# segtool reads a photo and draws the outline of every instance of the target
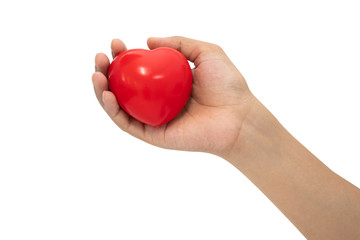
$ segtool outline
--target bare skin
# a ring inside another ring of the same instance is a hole
[[[109,91],[107,80],[107,73],[110,62],[107,56],[101,53],[96,55],[95,60],[96,70],[92,78],[97,99],[111,119],[124,131],[153,145],[169,149],[208,152],[219,156],[230,162],[246,176],[262,191],[308,239],[360,239],[360,190],[330,170],[285,130],[277,120],[256,98],[250,91],[243,77],[224,52],[219,46],[212,44],[182,37],[171,37],[169,38],[148,38],[148,45],[150,49],[161,47],[171,47],[183,53],[186,58],[195,64],[193,71],[194,82],[191,96],[185,108],[175,119],[160,127],[153,127],[142,124],[125,113],[119,106],[113,93]],[[114,39],[111,44],[113,56],[127,49],[121,40]]]

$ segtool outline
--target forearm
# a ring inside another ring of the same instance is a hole
[[[334,173],[321,162],[284,129],[281,125],[264,106],[257,102],[258,106],[249,113],[241,129],[238,143],[234,145],[232,152],[224,158],[234,165],[256,185],[308,239],[360,239],[360,190],[353,185]]]

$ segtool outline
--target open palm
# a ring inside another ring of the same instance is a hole
[[[178,50],[190,61],[196,65],[193,71],[193,85],[192,92],[187,104],[179,115],[170,122],[159,127],[154,127],[141,123],[130,116],[121,109],[114,94],[108,89],[107,73],[110,62],[105,54],[97,54],[95,60],[96,70],[92,78],[96,95],[101,105],[115,123],[123,130],[136,137],[156,146],[172,149],[209,152],[219,155],[225,154],[239,137],[241,126],[252,105],[253,96],[250,92],[241,74],[228,58],[221,48],[213,44],[181,37],[171,37],[169,38],[148,38],[148,45],[150,49],[161,47],[170,47]],[[124,43],[114,38],[111,45],[113,56],[126,50]]]

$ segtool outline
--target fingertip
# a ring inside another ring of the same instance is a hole
[[[158,47],[160,42],[163,38],[159,37],[149,37],[147,40],[147,44],[149,48],[150,49],[154,49]]]
[[[101,53],[96,53],[95,56],[95,64],[97,60],[98,59],[98,55]]]
[[[107,56],[103,53],[97,53],[95,56],[95,64],[96,64],[98,65],[103,63],[104,62],[108,61],[108,60]]]
[[[93,72],[95,73],[92,73],[91,77],[93,80],[95,76],[96,78],[97,72]]]
[[[96,72],[100,72],[107,76],[108,66],[109,68],[110,62],[107,56],[103,53],[97,53],[95,57],[95,70]]]
[[[103,84],[103,83],[107,83],[107,79],[105,75],[103,73],[99,72],[94,72],[92,75],[92,81],[94,85],[98,85],[96,84],[99,83],[99,82]]]
[[[148,37],[147,42],[151,42],[156,41],[162,39],[161,37]]]
[[[118,103],[114,94],[110,91],[105,90],[102,94],[102,99],[104,106],[104,107],[106,111],[110,116],[114,116],[119,110],[120,108]]]
[[[121,39],[115,38],[113,40],[112,38],[111,45],[112,47],[114,43],[114,42],[119,40]]]
[[[120,53],[120,52],[125,51],[127,50],[126,46],[122,40],[118,39],[113,39],[111,42],[111,51],[113,58],[116,58],[114,57]]]
[[[94,74],[93,72],[91,77],[93,85],[95,85],[95,81],[97,80],[95,80],[97,76],[96,76],[98,72],[94,72]]]

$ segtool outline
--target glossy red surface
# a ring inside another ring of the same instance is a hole
[[[192,71],[186,58],[179,51],[169,48],[158,48],[154,50],[134,49],[123,52],[116,56],[110,66],[108,75],[110,89],[115,95],[120,106],[130,115],[136,119],[146,124],[153,126],[159,126],[168,122],[178,115],[185,105],[190,95],[192,86]]]

